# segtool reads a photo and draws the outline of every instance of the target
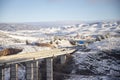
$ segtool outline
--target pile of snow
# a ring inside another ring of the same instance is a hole
[[[69,41],[69,40],[60,39],[62,40],[57,39],[59,40],[55,40],[54,43],[56,43],[58,47],[61,47],[59,48],[64,47],[72,47],[72,45]]]

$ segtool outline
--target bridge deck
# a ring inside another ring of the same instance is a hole
[[[68,50],[58,49],[54,49],[52,50],[45,50],[43,51],[30,53],[18,54],[8,56],[4,56],[0,57],[0,65],[9,64],[17,63],[22,62],[34,60],[46,58],[51,57],[62,55],[68,54],[73,52],[76,50]]]

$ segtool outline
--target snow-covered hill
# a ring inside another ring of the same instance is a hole
[[[41,27],[37,25],[25,24],[3,24],[5,23],[0,24],[0,50],[4,49],[5,48],[11,48],[9,47],[16,48],[22,48],[23,50],[20,54],[31,52],[42,51],[40,50],[52,49],[49,47],[42,47],[34,45],[34,43],[38,42],[41,43],[48,43],[52,41],[53,42],[57,44],[57,48],[68,47],[72,47],[72,46],[69,41],[70,40],[90,40],[94,38],[96,38],[92,36],[104,35],[108,35],[111,37],[101,40],[103,41],[98,41],[90,43],[87,47],[88,51],[82,50],[82,49],[77,47],[79,50],[72,55],[74,57],[75,65],[74,69],[73,70],[70,75],[71,75],[68,80],[120,80],[120,57],[119,59],[120,53],[120,25],[119,21],[117,22],[104,22],[84,23],[77,24],[68,25],[70,24],[59,26],[61,27],[56,27],[52,26],[48,27]],[[24,80],[25,75],[25,71],[24,67],[19,67],[19,76],[20,74],[19,79]],[[6,68],[6,80],[9,80],[9,68]],[[26,40],[30,42],[32,44],[30,45],[26,45]]]
[[[75,66],[72,72],[72,74],[73,74],[75,75],[71,75],[69,79],[66,80],[120,80],[120,63],[119,65],[120,61],[120,38],[116,38],[116,39],[114,38],[113,40],[112,38],[110,43],[109,40],[105,40],[100,42],[95,43],[89,46],[94,46],[92,47],[88,47],[92,50],[85,52],[84,52],[80,50],[79,50],[75,53],[73,55],[75,62]],[[116,44],[113,46],[112,46],[112,42]],[[109,47],[111,48],[105,48],[105,46]],[[99,45],[100,47],[99,49],[98,47]],[[94,47],[95,45],[96,47]]]

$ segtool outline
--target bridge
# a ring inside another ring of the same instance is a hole
[[[66,60],[66,55],[74,52],[76,50],[70,49],[72,50],[68,49],[70,50],[66,49],[53,49],[51,50],[44,50],[37,52],[30,53],[18,54],[8,56],[4,56],[0,57],[0,80],[5,80],[5,66],[9,65],[10,67],[10,80],[18,80],[18,66],[19,66],[18,64],[23,62],[27,65],[25,66],[26,68],[26,80],[40,80],[39,75],[38,68],[39,70],[39,64],[38,66],[39,60],[44,59],[46,59],[46,76],[47,80],[53,80],[53,61],[54,57],[55,57],[59,56],[60,58],[61,64],[64,64]]]

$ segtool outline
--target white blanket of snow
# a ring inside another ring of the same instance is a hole
[[[58,42],[58,47],[72,47],[72,46],[68,40],[60,40],[62,41],[58,40],[55,42]]]
[[[107,50],[116,49],[120,49],[120,38],[116,38],[112,37],[101,41],[97,41],[92,44],[91,44],[87,47],[93,50]]]
[[[54,37],[54,34],[61,34],[59,33],[66,35],[72,36],[73,35],[77,35],[78,32],[82,34],[82,35],[86,35],[87,34],[88,35],[100,33],[98,34],[105,34],[102,32],[107,32],[111,33],[115,30],[115,31],[120,29],[116,25],[115,29],[108,28],[109,27],[105,27],[99,28],[94,26],[98,26],[96,25],[83,27],[82,25],[81,27],[82,23],[79,27],[74,27],[76,26],[71,27],[70,25],[66,26],[68,27],[64,26],[61,28],[42,28],[39,30],[24,30],[12,32],[2,31],[0,31],[6,34],[10,37],[13,38],[8,40],[8,38],[4,39],[6,38],[0,38],[0,41],[5,41],[7,43],[3,43],[2,47],[5,48],[9,47],[22,48],[23,50],[23,51],[19,53],[23,54],[22,53],[34,52],[47,49],[51,49],[47,47],[42,48],[44,47],[39,47],[35,46],[25,45],[25,43],[16,43],[10,42],[14,39],[17,39],[22,41],[23,39],[23,41],[27,40],[34,41],[39,41],[37,40],[41,37],[34,37],[31,35],[45,35],[46,33],[48,34],[52,34]],[[113,49],[117,48],[120,49],[120,39],[116,38],[109,38],[111,39],[107,39],[99,42],[95,42],[87,47],[93,50],[91,51],[93,52],[88,53],[90,52],[77,52],[76,55],[72,55],[75,57],[76,64],[80,64],[78,63],[81,62],[85,60],[87,56],[83,54],[91,54],[96,53],[95,51],[107,49]],[[86,77],[86,79],[84,75],[84,77],[80,76],[73,77],[71,76],[69,80],[97,80],[97,78],[92,76]],[[18,70],[19,78],[20,79],[25,80],[24,77],[25,71],[24,69],[19,67],[19,72]],[[66,47],[71,46],[69,42],[63,40],[59,42],[59,47]],[[4,80],[9,80],[10,77],[9,72],[10,71],[8,67],[7,69],[6,67],[5,74],[8,74],[4,77],[7,78]],[[106,61],[102,61],[103,65],[107,64],[106,63]],[[108,78],[104,77],[103,76],[103,80],[108,80]],[[95,65],[97,64],[101,64],[101,62],[97,63],[95,63]],[[99,67],[98,70],[102,71],[101,67],[100,69]],[[112,68],[116,68],[114,64]],[[86,34],[84,34],[85,32]],[[3,42],[0,42],[1,43]]]
[[[35,37],[22,36],[10,35],[8,36],[10,37],[21,40],[26,41],[24,40],[36,41],[40,39]]]
[[[108,62],[110,61],[106,59],[98,61],[95,60],[95,59],[98,57],[94,55],[97,54],[98,51],[103,50],[119,49],[120,49],[120,38],[111,38],[109,39],[108,39],[100,41],[94,42],[94,43],[89,45],[88,48],[92,49],[91,50],[90,52],[86,52],[78,51],[74,54],[73,55],[75,62],[76,65],[79,65],[81,63],[88,63],[90,65],[96,66],[99,68],[96,68],[97,71],[101,73],[105,73],[105,70],[109,70],[111,71],[107,74],[106,72],[106,75],[118,75],[119,73],[113,70],[120,70],[120,65],[116,65],[114,61]],[[73,76],[71,75],[69,79],[65,79],[68,80],[113,80],[109,77],[111,76],[93,76],[77,75],[73,75]],[[95,61],[90,61],[90,60],[89,56],[90,57],[94,58],[94,60]],[[79,69],[84,69],[84,66],[82,67],[83,66],[79,66]],[[73,69],[72,73],[74,74],[75,72]],[[90,66],[85,66],[88,67]],[[119,80],[120,78],[118,79]]]

